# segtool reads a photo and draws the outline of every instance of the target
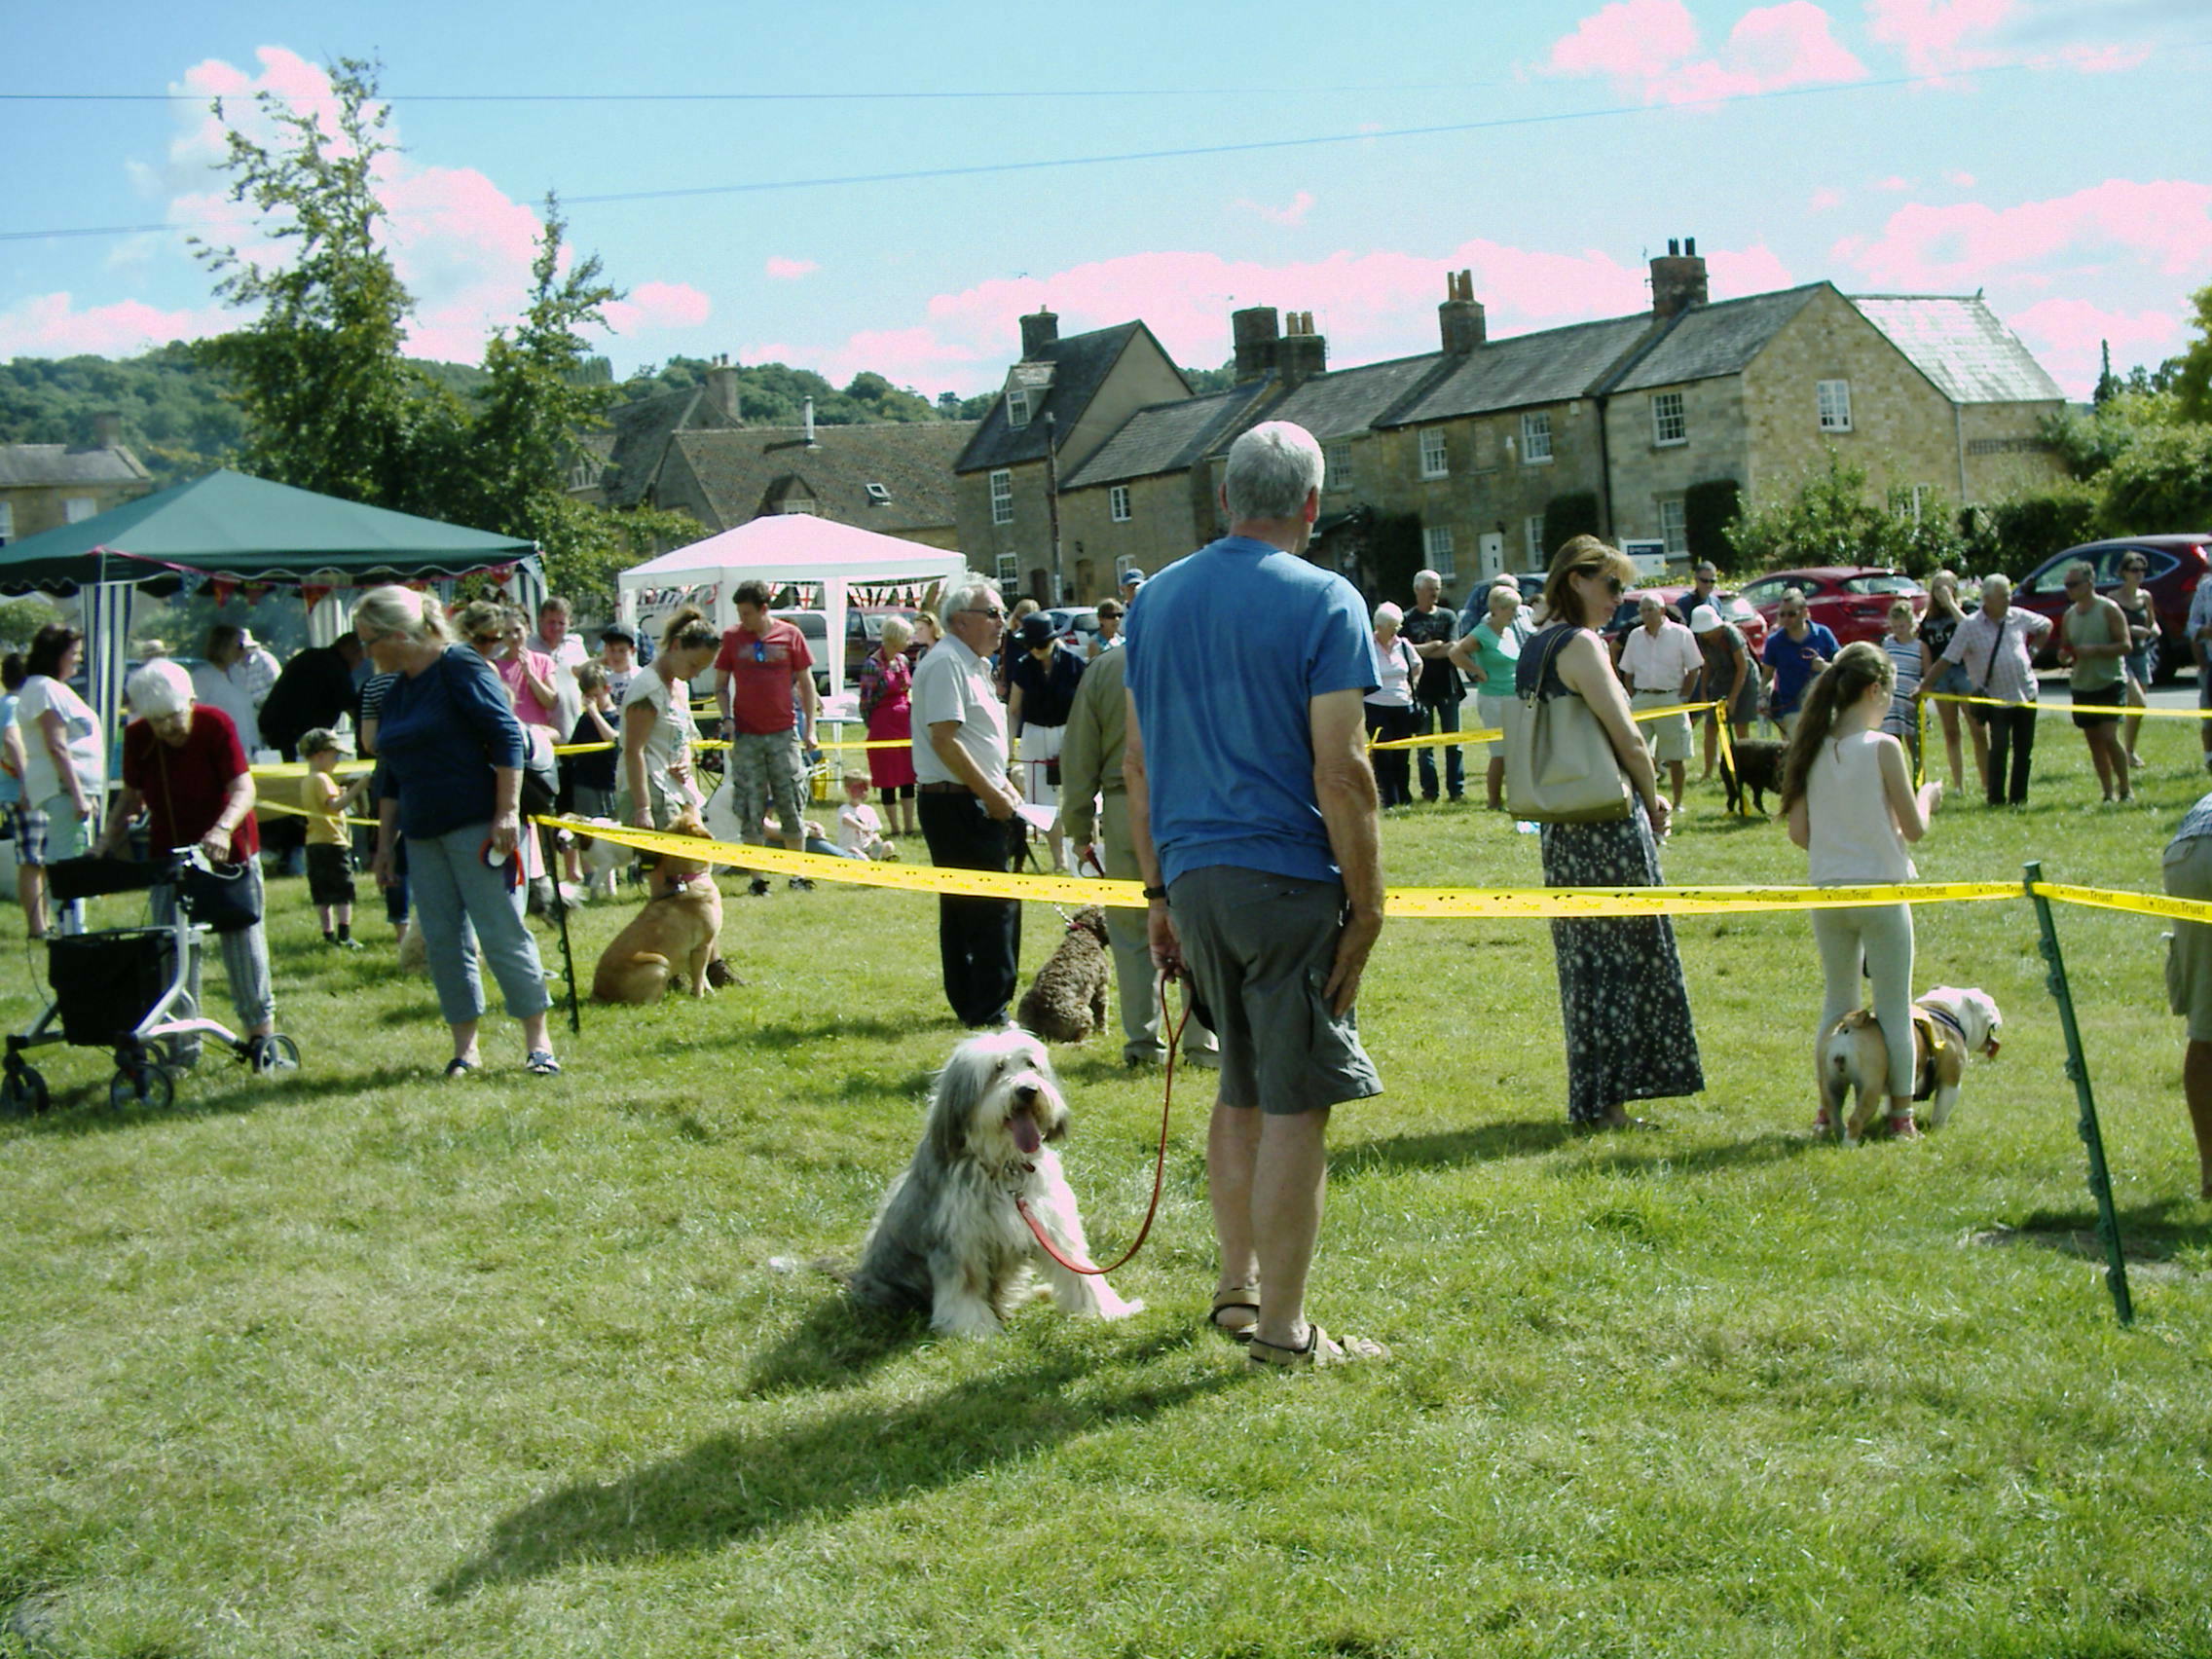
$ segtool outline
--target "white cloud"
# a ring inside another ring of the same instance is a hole
[[[1315,198],[1309,191],[1300,190],[1286,206],[1277,207],[1247,199],[1239,199],[1231,203],[1232,208],[1249,212],[1266,221],[1279,226],[1292,227],[1301,225],[1315,203]]]
[[[1626,93],[1648,103],[1687,103],[1749,95],[1801,86],[1858,81],[1866,77],[1862,64],[1833,37],[1829,14],[1810,0],[1791,0],[1744,12],[1717,52],[1705,55],[1697,22],[1681,0],[1616,0],[1581,20],[1574,32],[1555,42],[1546,68],[1557,75],[1604,75]]]
[[[0,361],[18,356],[59,357],[85,353],[112,357],[133,355],[172,341],[188,341],[222,333],[236,323],[233,314],[219,307],[164,311],[134,300],[79,310],[71,293],[64,291],[27,298],[0,314]]]
[[[770,279],[785,280],[797,280],[816,273],[821,269],[817,261],[772,256],[765,260],[764,273]]]

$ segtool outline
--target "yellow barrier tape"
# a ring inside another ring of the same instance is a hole
[[[2115,716],[2158,718],[2212,719],[2212,709],[2173,709],[2127,705],[2093,705],[2054,699],[2047,701],[2011,701],[1972,695],[1930,692],[1923,694],[1923,701],[2004,708],[2028,708],[2041,712],[2111,714]]]
[[[305,762],[273,762],[248,765],[247,771],[257,782],[283,780],[296,782],[305,778],[312,768]],[[357,776],[373,770],[375,761],[366,759],[340,759],[333,769],[340,776]]]
[[[255,803],[256,812],[269,811],[288,815],[304,817],[317,816],[302,807],[258,796]],[[346,815],[341,822],[370,829],[379,829],[379,820]]]
[[[1503,740],[1504,734],[1501,729],[1484,727],[1447,733],[1431,733],[1405,739],[1368,742],[1370,751],[1393,751],[1431,747],[1455,746]],[[1674,705],[1632,713],[1632,719],[1640,723],[1678,715],[1693,715],[1722,707],[1719,702],[1700,702]]]
[[[2040,882],[2033,884],[2033,893],[2050,900],[2092,907],[2100,907],[2202,923],[2212,923],[2212,903],[2115,890],[2104,890],[2058,883]]]

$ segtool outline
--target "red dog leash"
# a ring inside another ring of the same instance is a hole
[[[1121,1258],[1104,1268],[1080,1263],[1063,1256],[1049,1238],[1023,1198],[1017,1195],[1014,1199],[1016,1208],[1047,1254],[1063,1269],[1080,1274],[1099,1276],[1118,1270],[1133,1258],[1146,1240],[1157,1214],[1162,1187],[1175,1061],[1184,1028],[1190,1016],[1192,999],[1187,990],[1183,1014],[1173,1021],[1163,1082],[1162,1115],[1154,1185],[1146,1218],[1135,1239]],[[1162,977],[1161,985],[1161,1009],[1163,1026],[1170,1017],[1167,993],[1168,978]]]

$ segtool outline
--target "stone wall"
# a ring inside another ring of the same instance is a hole
[[[1612,530],[1615,540],[1661,537],[1661,500],[1680,500],[1690,485],[1719,478],[1745,478],[1750,471],[1749,435],[1743,380],[1737,376],[1724,377],[1624,393],[1607,400],[1604,416],[1612,476]],[[1684,442],[1669,445],[1657,443],[1653,406],[1655,398],[1671,392],[1682,398]]]
[[[1462,594],[1479,569],[1479,536],[1490,532],[1503,535],[1503,569],[1509,572],[1530,567],[1525,526],[1530,517],[1539,518],[1554,496],[1601,491],[1598,424],[1593,400],[1578,399],[1544,407],[1551,418],[1552,459],[1547,462],[1527,463],[1522,455],[1522,410],[1427,424],[1445,430],[1447,476],[1435,480],[1420,477],[1420,427],[1397,428],[1377,433],[1355,452],[1356,495],[1384,514],[1413,514],[1426,528],[1447,527],[1453,532],[1454,592]]]

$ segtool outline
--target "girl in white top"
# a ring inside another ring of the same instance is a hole
[[[1785,759],[1782,796],[1791,841],[1809,853],[1809,878],[1816,887],[1886,884],[1909,880],[1917,873],[1905,844],[1922,839],[1942,791],[1935,780],[1915,792],[1902,744],[1880,729],[1894,694],[1895,671],[1883,646],[1861,641],[1845,647],[1810,687]],[[1859,1009],[1862,967],[1872,983],[1874,1014],[1889,1050],[1890,1127],[1900,1137],[1912,1137],[1913,1048],[1911,1037],[1913,925],[1908,903],[1813,909],[1813,931],[1821,955],[1826,990],[1815,1049],[1839,1018]],[[1820,1133],[1830,1128],[1825,1110],[1815,1126]]]

